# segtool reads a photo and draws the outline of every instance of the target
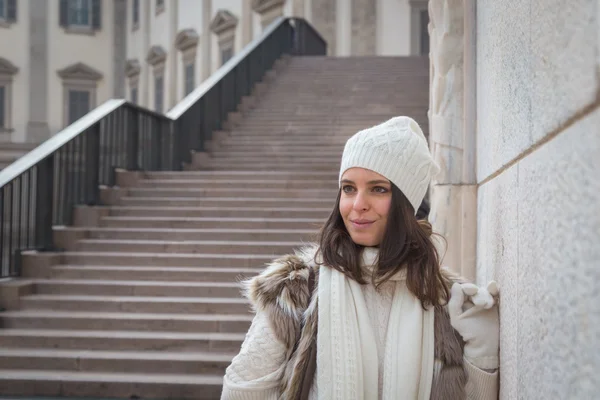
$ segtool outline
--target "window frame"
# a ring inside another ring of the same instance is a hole
[[[154,110],[159,113],[163,113],[164,109],[165,101],[164,103],[165,88],[164,69],[159,73],[155,73],[153,81],[153,90]],[[156,88],[160,88],[160,97],[156,94],[159,92]],[[158,84],[157,80],[160,80],[160,85]]]
[[[81,63],[77,63],[56,72],[62,80],[63,92],[63,127],[69,126],[70,114],[70,91],[89,91],[89,108],[91,112],[97,105],[97,89],[98,83],[102,78],[102,74],[88,66]]]
[[[4,89],[4,102],[3,106],[4,122],[3,126],[0,126],[0,133],[11,133],[14,131],[13,122],[13,81],[16,74],[20,70],[6,59],[0,57],[0,84]]]
[[[195,88],[195,66],[196,68],[195,60],[192,60],[184,65],[184,88],[183,86],[184,92],[184,96],[189,95]],[[191,70],[191,74],[187,74],[190,72]]]
[[[140,0],[132,0],[132,30],[134,31],[140,28]]]
[[[93,90],[86,88],[70,87],[72,88],[67,88],[66,93],[67,97],[66,101],[68,105],[67,108],[66,124],[67,126],[73,123],[91,111],[95,107],[92,107]],[[79,94],[77,95],[83,94],[87,95],[87,99],[88,103],[86,112],[73,119],[71,118],[71,114],[73,111],[71,101],[71,95],[75,94]]]
[[[165,1],[166,0],[155,0],[155,15],[158,15],[165,11],[166,6]]]
[[[68,27],[78,30],[92,30],[93,21],[92,0],[69,0],[68,3],[67,19],[67,23]],[[88,4],[87,17],[88,22],[86,24],[74,23],[72,19],[72,7],[75,2],[81,5],[84,1]]]

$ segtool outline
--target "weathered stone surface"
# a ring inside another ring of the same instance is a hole
[[[478,280],[482,283],[495,276],[501,286],[501,339],[502,399],[525,398],[570,398],[577,399],[596,398],[600,381],[597,372],[600,367],[600,358],[597,350],[600,345],[600,294],[597,287],[600,276],[598,261],[600,257],[600,215],[597,210],[600,199],[600,182],[596,174],[600,169],[600,137],[596,134],[600,121],[600,110],[578,122],[514,166],[480,188],[479,195],[478,253]]]
[[[375,55],[377,50],[376,35],[376,7],[376,0],[352,0],[352,24],[351,47],[351,54],[354,56],[360,56]]]
[[[477,19],[478,133],[478,179],[481,181],[515,158],[530,146],[561,126],[583,108],[593,102],[599,92],[597,55],[598,48],[597,0],[576,0],[567,2],[558,0],[528,0],[517,2],[501,2],[490,0],[481,0],[477,7]]]
[[[327,43],[328,55],[336,55],[336,2],[331,0],[308,0],[312,2],[312,23],[316,29],[323,37]]]

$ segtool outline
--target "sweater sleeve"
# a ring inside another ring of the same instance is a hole
[[[278,340],[271,328],[267,314],[258,312],[254,319],[239,352],[233,359],[225,374],[221,400],[276,400],[279,395],[280,380],[285,369],[286,346]]]
[[[468,400],[498,400],[498,369],[491,373],[480,369],[475,366],[464,358],[464,363],[468,378],[466,387],[467,397]]]

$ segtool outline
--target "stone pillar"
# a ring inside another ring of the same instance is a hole
[[[30,62],[29,75],[29,118],[25,135],[25,140],[29,142],[42,142],[50,137],[50,132],[48,124],[48,85],[47,81],[48,73],[48,41],[47,37],[48,21],[48,11],[49,3],[45,0],[31,0],[29,8],[29,58]]]
[[[352,48],[352,13],[351,2],[347,0],[337,0],[336,5],[336,33],[337,51],[335,55],[340,56],[350,56]]]
[[[201,43],[202,81],[208,78],[211,74],[211,60],[212,56],[211,47],[212,42],[211,37],[212,33],[210,29],[212,14],[212,0],[203,0],[202,26]]]
[[[442,168],[440,175],[434,180],[431,195],[431,221],[435,230],[447,239],[447,247],[443,264],[471,279],[475,278],[476,262],[477,186],[475,171],[476,166],[475,95],[475,0],[430,0],[429,4],[430,26],[430,107],[429,111],[430,129],[430,144],[434,158]]]
[[[125,98],[125,70],[126,60],[127,16],[127,2],[124,0],[114,0],[113,21],[114,26],[113,35],[113,97],[116,98]]]
[[[177,89],[181,73],[178,67],[177,59],[179,55],[176,46],[176,41],[178,25],[179,2],[170,2],[167,10],[168,14],[170,45],[168,51],[168,57],[167,64],[168,62],[167,73],[169,74],[168,99],[167,108],[163,111],[165,112],[175,106],[179,101]]]
[[[250,1],[242,1],[242,16],[241,20],[242,24],[242,48],[252,41],[253,37],[253,13]]]
[[[305,0],[293,0],[292,9],[293,16],[296,17],[304,18],[305,16],[305,8],[306,8],[305,4]]]

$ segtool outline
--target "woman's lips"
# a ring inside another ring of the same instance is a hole
[[[361,220],[351,220],[352,225],[357,229],[364,229],[369,227],[375,222],[373,221],[359,219]]]

